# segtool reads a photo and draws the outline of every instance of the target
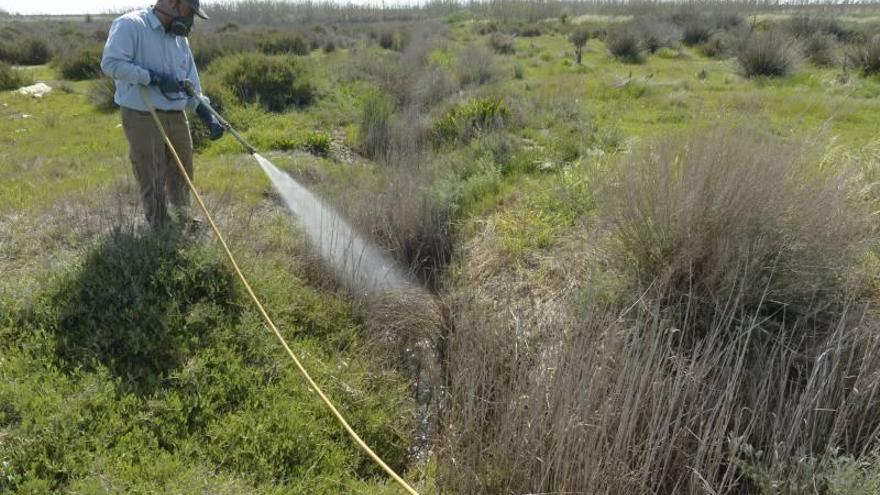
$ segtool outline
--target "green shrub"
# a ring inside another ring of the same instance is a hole
[[[116,109],[117,105],[114,100],[115,92],[115,83],[112,79],[104,77],[89,82],[88,97],[90,102],[98,111],[111,111]]]
[[[330,135],[324,132],[316,131],[308,134],[305,138],[302,145],[303,148],[313,154],[323,156],[327,155],[329,153],[332,140]]]
[[[64,79],[73,80],[82,80],[93,79],[100,75],[101,71],[100,65],[102,56],[102,47],[91,46],[68,52],[61,55],[55,60],[59,71]]]
[[[0,91],[16,89],[24,85],[25,80],[24,80],[19,71],[14,70],[10,65],[4,62],[0,62]]]
[[[475,98],[462,105],[454,107],[434,122],[433,127],[434,138],[437,143],[466,142],[480,134],[504,128],[509,119],[511,114],[509,106],[502,99],[486,98]]]
[[[292,34],[282,34],[280,35],[274,35],[260,41],[258,46],[262,52],[268,54],[291,54],[304,56],[309,54],[310,50],[308,44],[301,36]]]
[[[644,62],[643,52],[638,38],[629,28],[622,28],[609,33],[607,40],[607,46],[612,55],[619,60],[625,63],[632,63],[636,64]]]
[[[272,57],[260,54],[242,54],[220,59],[211,66],[221,73],[222,82],[230,88],[239,101],[247,103],[257,103],[270,112],[281,112],[293,105],[303,106],[311,103],[314,98],[314,89],[304,76],[304,69],[297,59],[286,57]]]
[[[26,41],[20,46],[19,51],[18,59],[17,63],[21,65],[37,65],[46,64],[51,57],[51,50],[49,46],[45,41],[38,39],[31,39]]]
[[[222,32],[212,33],[196,31],[192,34],[190,42],[194,59],[198,67],[203,68],[220,57],[255,51],[259,50],[259,38],[252,33],[234,29]]]
[[[242,292],[218,249],[208,244],[181,239],[172,232],[135,233],[133,228],[123,226],[97,241],[79,263],[60,274],[22,307],[1,306],[0,316],[0,493],[296,493],[383,493],[378,469],[358,450],[303,381]],[[278,264],[253,273],[261,293],[278,310],[275,316],[289,341],[365,441],[397,471],[405,468],[411,410],[405,382],[396,372],[370,368],[355,338],[356,325],[339,299],[306,289],[295,278],[282,276],[288,264],[278,259]]]
[[[798,54],[795,48],[793,40],[785,36],[780,32],[779,31],[754,32],[743,42],[738,51],[737,60],[741,73],[746,77],[750,78],[759,76],[776,77],[785,77],[793,71],[798,61]]]
[[[848,58],[854,66],[862,72],[862,74],[867,76],[880,74],[880,35],[875,35],[865,42],[858,45],[850,51]]]
[[[515,54],[514,40],[511,36],[501,33],[492,33],[489,38],[488,44],[496,53],[504,55]]]
[[[709,40],[712,33],[711,29],[702,16],[700,17],[696,17],[685,24],[682,28],[682,42],[686,45],[691,46],[703,43]]]

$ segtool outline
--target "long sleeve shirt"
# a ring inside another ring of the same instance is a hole
[[[139,87],[147,85],[150,99],[155,108],[162,110],[183,110],[187,107],[194,110],[200,101],[196,98],[190,98],[183,92],[163,94],[157,86],[150,86],[149,70],[171,76],[181,81],[187,79],[193,82],[197,95],[201,95],[201,85],[187,38],[167,33],[155,13],[149,9],[142,9],[122,15],[113,21],[104,49],[101,64],[102,71],[115,80],[116,87],[114,101],[120,106],[145,112],[147,108]]]

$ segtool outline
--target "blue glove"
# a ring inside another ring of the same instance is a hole
[[[151,70],[148,70],[150,78],[150,85],[158,86],[161,92],[166,93],[177,93],[181,91],[181,83],[171,76]]]
[[[218,139],[223,136],[225,130],[216,117],[204,103],[200,103],[196,108],[196,112],[200,119],[205,123],[209,130],[209,139],[213,141]]]

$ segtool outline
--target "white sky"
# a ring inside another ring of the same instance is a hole
[[[0,0],[0,8],[10,13],[31,14],[70,14],[103,13],[109,11],[124,10],[128,8],[145,6],[153,4],[155,0],[79,0],[75,1],[65,0]]]

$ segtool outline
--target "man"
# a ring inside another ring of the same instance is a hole
[[[170,220],[166,197],[171,200],[172,212],[179,224],[188,225],[191,221],[189,210],[189,191],[170,150],[168,150],[144,99],[140,88],[146,87],[150,99],[188,174],[192,177],[192,144],[185,109],[194,110],[209,128],[212,141],[222,136],[224,128],[197,96],[190,97],[183,90],[181,81],[192,81],[196,95],[201,95],[201,85],[187,38],[196,15],[205,20],[207,16],[197,0],[160,0],[151,8],[134,11],[113,20],[104,50],[101,65],[103,72],[115,80],[116,88],[114,100],[121,107],[122,125],[129,144],[134,174],[139,185],[146,217],[150,225],[157,228],[166,226]]]

